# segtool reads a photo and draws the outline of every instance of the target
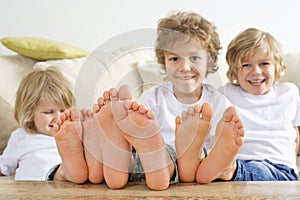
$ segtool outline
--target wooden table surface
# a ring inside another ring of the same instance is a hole
[[[100,184],[96,185],[90,184],[85,184],[79,185],[68,182],[47,181],[26,181],[0,180],[0,199],[10,200],[13,199],[64,199],[131,199],[227,199],[265,199],[275,200],[278,199],[300,199],[300,181],[292,182],[215,182],[203,185],[194,183],[188,184],[181,183],[170,186],[167,190],[161,191],[150,191],[145,184],[140,182],[130,183],[124,188],[119,190],[109,190],[105,184]]]

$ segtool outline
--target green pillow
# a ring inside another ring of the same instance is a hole
[[[38,60],[42,60],[63,59],[82,57],[87,56],[88,52],[76,47],[49,39],[34,37],[7,37],[1,39],[2,44],[11,50],[21,55]]]

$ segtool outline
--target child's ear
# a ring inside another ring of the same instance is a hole
[[[34,126],[33,115],[29,120],[28,119],[26,123],[28,128],[32,129]]]
[[[237,75],[235,74],[234,73],[232,83],[235,85],[239,85]]]
[[[33,123],[34,119],[34,117],[32,115],[27,121],[28,123],[31,122]]]
[[[276,63],[275,68],[275,72],[274,77],[275,75],[275,80],[274,82],[278,81],[281,77],[283,77],[285,73],[286,67],[284,64],[280,65],[280,64]]]

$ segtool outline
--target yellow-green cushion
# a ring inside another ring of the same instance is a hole
[[[29,57],[38,60],[43,60],[62,59],[82,57],[88,55],[88,52],[76,47],[66,44],[52,40],[44,38],[32,37],[7,37],[1,39],[2,44],[11,50],[23,56]]]

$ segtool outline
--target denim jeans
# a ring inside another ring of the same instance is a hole
[[[145,175],[143,167],[139,157],[135,150],[133,149],[134,165],[134,166],[132,170],[129,175],[129,182],[140,181],[145,181]],[[179,182],[178,171],[177,169],[176,154],[175,150],[169,145],[165,145],[166,149],[168,152],[173,163],[175,167],[174,175],[173,176],[170,181],[170,184],[173,184]]]
[[[238,158],[237,163],[237,167],[236,174],[233,180],[236,181],[294,181],[298,180],[298,175],[293,168],[288,167],[282,164],[277,164],[273,163],[268,160],[239,160]]]

